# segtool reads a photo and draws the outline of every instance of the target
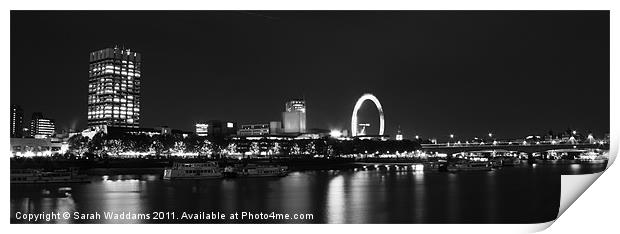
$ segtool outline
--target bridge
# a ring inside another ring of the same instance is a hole
[[[567,144],[552,144],[548,143],[532,144],[521,144],[509,142],[507,143],[483,144],[478,143],[460,144],[455,143],[451,144],[450,143],[440,144],[422,144],[422,150],[429,152],[444,153],[448,155],[452,155],[458,153],[481,151],[489,152],[496,151],[507,151],[525,153],[529,155],[536,153],[540,153],[555,150],[561,151],[570,150],[609,149],[609,144],[603,144],[581,143]]]

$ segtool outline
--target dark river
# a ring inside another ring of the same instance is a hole
[[[583,174],[599,172],[605,168],[605,164],[591,165],[544,165],[504,168],[489,172],[468,172],[458,173],[398,171],[381,169],[362,170],[358,169],[291,172],[288,176],[279,178],[248,178],[170,181],[161,180],[161,175],[121,175],[92,177],[92,183],[63,185],[11,185],[11,223],[534,223],[552,221],[557,215],[560,196],[560,174]],[[53,218],[49,221],[25,221],[25,214],[39,214],[43,212],[48,213],[70,214],[69,218]],[[226,219],[181,219],[183,212],[190,213],[209,214],[219,212],[225,215]],[[89,220],[74,219],[75,211],[79,214],[99,214],[100,218]],[[270,215],[272,219],[242,217],[243,212]],[[59,187],[71,187],[70,196],[54,196]],[[134,216],[130,219],[104,217],[106,212]],[[298,215],[298,219],[280,219],[285,214]],[[238,212],[237,220],[228,216]],[[44,190],[52,191],[47,195],[42,195]]]

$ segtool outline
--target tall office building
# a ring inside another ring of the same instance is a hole
[[[34,112],[32,115],[30,125],[30,133],[31,137],[40,138],[45,138],[49,137],[53,135],[55,131],[55,124],[54,120],[49,118],[45,118],[41,112]]]
[[[282,113],[283,117],[284,133],[306,133],[306,107],[305,100],[297,99],[286,102],[285,108],[285,112]]]
[[[90,52],[89,80],[88,111],[88,126],[97,129],[102,129],[106,126],[117,127],[138,128],[140,120],[141,54],[126,48],[115,47]]]
[[[18,138],[23,137],[23,110],[20,106],[12,104],[11,103],[10,120],[10,137],[13,138]]]

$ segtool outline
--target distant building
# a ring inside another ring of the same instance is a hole
[[[65,143],[55,142],[50,139],[20,138],[11,138],[10,141],[11,152],[12,156],[23,157],[46,156],[50,156],[56,153],[60,154],[65,153],[69,146]]]
[[[160,126],[162,127],[157,127],[156,129],[160,130],[160,131],[162,135],[168,135],[172,134],[173,130],[173,129],[167,126]]]
[[[237,130],[238,130],[236,122],[229,121],[213,120],[209,120],[211,121],[201,122],[196,124],[196,134],[199,136],[205,136],[224,137],[233,135],[237,134]]]
[[[330,136],[331,132],[330,130],[324,129],[313,128],[311,129],[307,129],[309,130],[305,133],[300,134],[294,139],[319,139],[321,138]]]
[[[40,138],[47,138],[52,136],[55,132],[55,124],[54,120],[49,118],[45,118],[41,112],[34,112],[31,119],[30,126],[30,135],[31,137]]]
[[[266,136],[270,135],[271,130],[270,125],[269,123],[261,123],[257,124],[246,124],[240,125],[239,130],[238,128],[237,135],[240,136]]]
[[[403,135],[401,131],[400,126],[399,127],[397,131],[397,133],[395,137],[395,140],[400,141],[404,140],[403,139]]]
[[[290,101],[286,102],[285,106],[285,110],[282,114],[284,129],[284,133],[306,133],[306,107],[305,100],[295,99]]]
[[[196,123],[195,126],[195,132],[198,136],[202,136],[204,137],[208,136],[208,126],[210,126],[206,123]]]
[[[140,116],[141,58],[141,54],[126,48],[113,47],[100,50],[90,53],[89,75],[88,98],[88,126],[94,128],[103,128],[103,126],[135,128],[140,128]]]
[[[282,122],[278,121],[270,121],[270,133],[271,135],[280,134],[283,132],[282,126]]]
[[[23,110],[20,106],[12,104],[11,103],[10,120],[10,137],[15,138],[19,138],[24,136],[23,131],[23,114],[24,116]]]

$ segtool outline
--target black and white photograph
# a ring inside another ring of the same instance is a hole
[[[561,212],[561,176],[602,173],[615,156],[610,154],[610,10],[182,10],[10,10],[10,161],[10,220],[10,224],[528,224],[553,222]]]

